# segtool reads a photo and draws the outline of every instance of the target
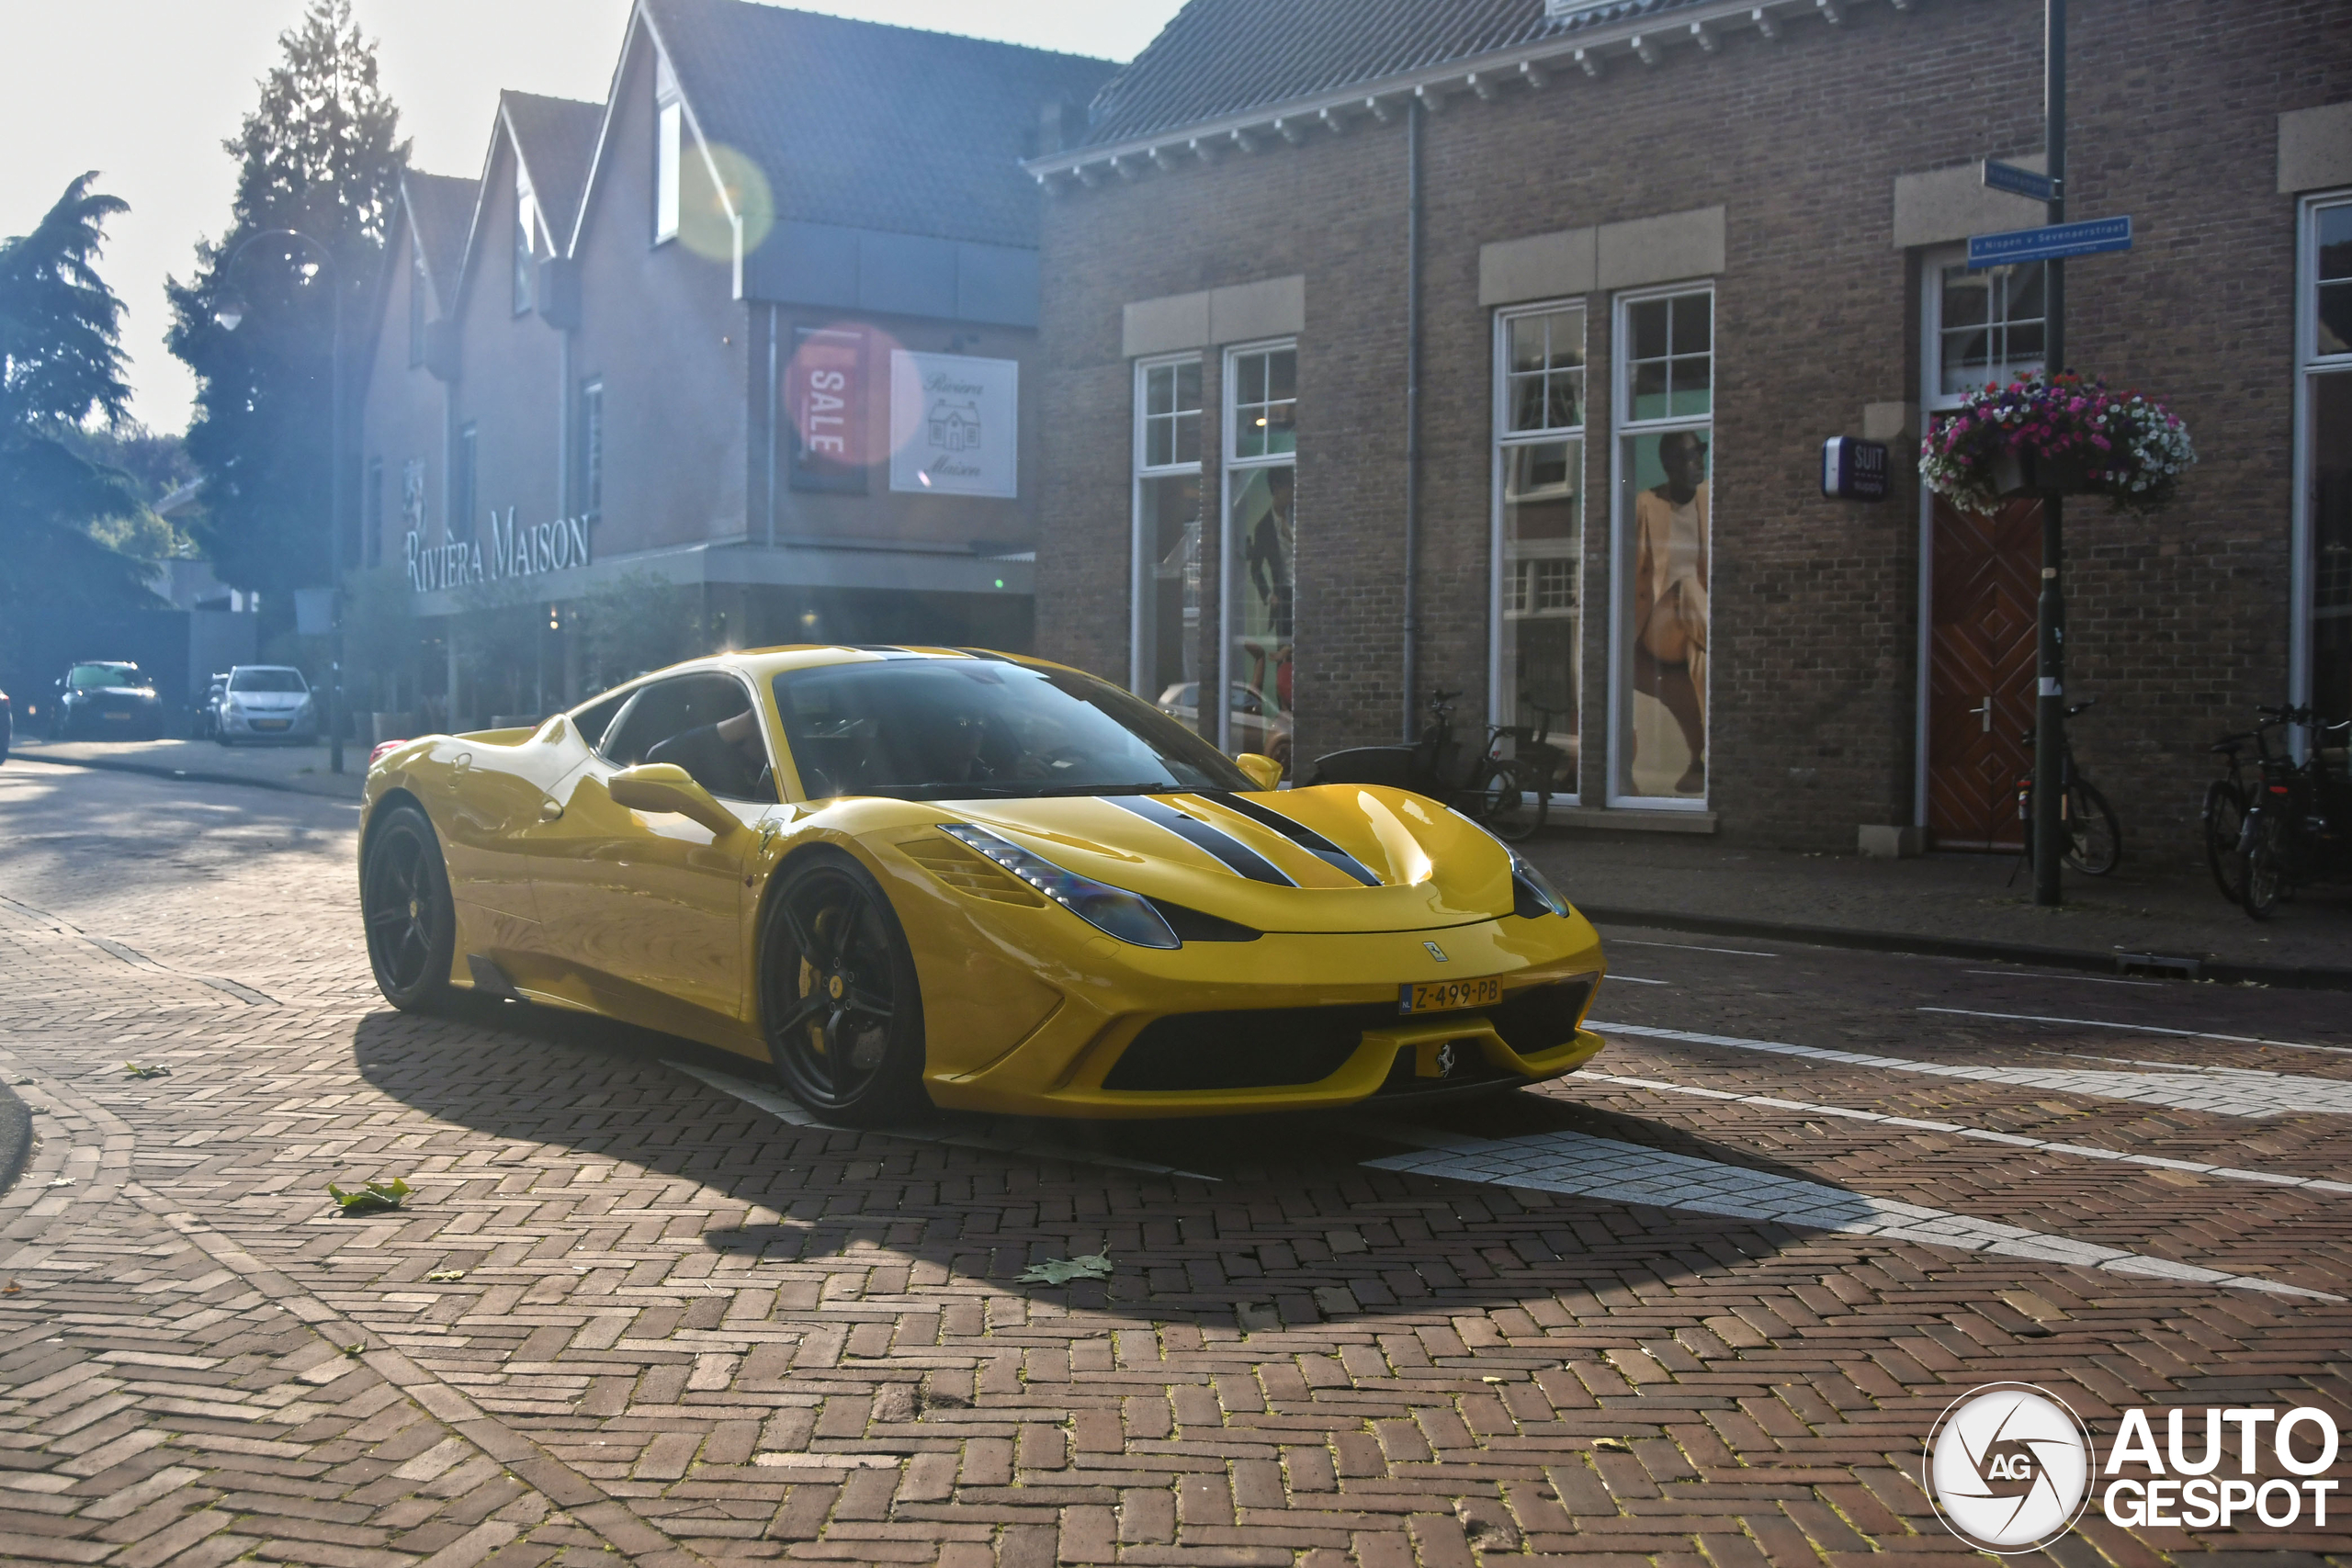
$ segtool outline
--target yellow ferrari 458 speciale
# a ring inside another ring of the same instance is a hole
[[[1272,759],[1227,756],[1146,702],[1093,677],[1039,660],[962,649],[831,646],[729,653],[654,672],[535,728],[425,737],[380,748],[368,771],[358,865],[368,949],[378,986],[396,1007],[427,1009],[458,988],[606,1015],[768,1061],[785,1089],[823,1117],[865,1122],[935,1106],[1042,1115],[1152,1117],[1337,1106],[1377,1097],[1509,1088],[1569,1072],[1601,1047],[1580,1021],[1603,969],[1596,933],[1529,863],[1471,820],[1409,791],[1364,784],[1276,790]]]

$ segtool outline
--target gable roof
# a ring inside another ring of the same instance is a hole
[[[477,180],[433,175],[409,168],[401,175],[401,194],[420,245],[430,279],[443,306],[452,298],[474,211],[478,184]]]
[[[574,224],[605,111],[603,105],[507,90],[502,93],[501,112],[515,141],[545,222],[552,235],[568,237]]]
[[[1041,109],[1048,101],[1089,99],[1116,68],[1109,61],[831,17],[740,0],[639,0],[639,11],[672,63],[686,105],[705,140],[747,154],[769,179],[778,219],[1034,249],[1038,234],[1038,192],[1019,161],[1032,152]]]

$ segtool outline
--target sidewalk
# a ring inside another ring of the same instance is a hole
[[[6,764],[62,764],[143,773],[199,782],[233,783],[356,801],[362,794],[369,746],[347,741],[345,750],[345,772],[340,777],[330,771],[329,749],[323,744],[223,747],[212,741],[174,739],[147,741],[54,741],[18,733]]]
[[[2202,863],[2156,866],[2126,859],[2103,879],[2066,873],[2064,906],[2042,909],[2032,903],[2030,872],[2010,855],[1935,854],[1904,862],[1729,847],[1704,840],[1577,831],[1544,835],[1530,856],[1595,921],[2045,963],[2115,974],[2120,954],[2197,959],[2201,978],[2352,987],[2352,889],[2309,889],[2260,925],[2221,897]]]

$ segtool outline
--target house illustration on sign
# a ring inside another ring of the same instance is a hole
[[[981,430],[976,400],[954,402],[938,398],[933,404],[928,416],[930,445],[951,452],[969,451],[981,445]]]

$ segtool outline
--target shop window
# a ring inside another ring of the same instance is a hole
[[[1568,799],[1576,795],[1581,660],[1579,573],[1583,552],[1583,425],[1585,400],[1585,313],[1581,306],[1554,306],[1500,315],[1496,321],[1497,394],[1495,547],[1498,601],[1493,627],[1490,711],[1496,722],[1542,730],[1566,759],[1555,774],[1555,787]]]
[[[1686,289],[1619,299],[1616,327],[1614,569],[1611,804],[1698,807],[1707,798],[1713,350],[1712,289]]]
[[[2044,303],[2045,268],[2037,262],[1970,270],[1963,263],[1938,268],[1936,350],[1939,366],[1936,385],[1942,395],[1956,399],[1988,384],[2002,385],[2043,367],[2046,311]]]
[[[1132,686],[1137,694],[1198,730],[1204,712],[1199,701],[1202,525],[1200,425],[1202,414],[1202,363],[1197,356],[1138,365],[1136,368],[1137,423],[1135,463]]]
[[[1291,767],[1295,608],[1296,593],[1295,469],[1296,348],[1292,344],[1229,350],[1226,357],[1227,440],[1221,595],[1226,700],[1216,703],[1218,744],[1228,752],[1261,752]]]
[[[2302,378],[2302,480],[2298,519],[2304,589],[2297,597],[2302,698],[2325,719],[2352,718],[2352,193],[2307,202],[2303,214],[2302,271],[2305,277],[2301,352]]]

